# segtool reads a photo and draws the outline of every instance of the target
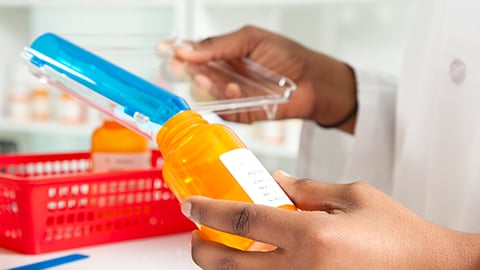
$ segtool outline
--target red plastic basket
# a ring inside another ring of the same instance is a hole
[[[0,246],[22,253],[33,254],[131,239],[175,233],[192,230],[196,227],[180,212],[179,203],[163,181],[160,165],[161,157],[158,151],[152,151],[152,169],[144,170],[107,173],[91,173],[90,153],[63,153],[23,155],[8,155],[0,156]]]

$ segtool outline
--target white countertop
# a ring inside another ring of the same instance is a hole
[[[90,270],[99,269],[106,270],[110,269],[119,270],[125,269],[160,270],[166,269],[185,270],[199,269],[192,260],[190,254],[190,238],[191,232],[174,234],[136,240],[126,241],[67,250],[36,255],[27,255],[0,248],[0,269],[3,270],[17,267],[74,254],[79,254],[89,256],[88,258],[68,263],[51,268],[57,270],[65,269],[72,270]]]

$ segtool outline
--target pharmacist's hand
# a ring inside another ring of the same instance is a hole
[[[192,238],[192,258],[202,269],[273,269],[277,270],[284,269],[466,269],[464,263],[473,263],[469,255],[478,254],[478,244],[474,245],[466,240],[465,235],[432,224],[421,218],[378,190],[365,183],[341,184],[326,184],[308,180],[297,180],[276,172],[274,177],[294,202],[302,211],[293,211],[252,204],[208,199],[204,197],[194,196],[184,201],[181,209],[196,222],[220,230],[247,237],[279,247],[272,251],[242,251],[201,239],[195,231]]]
[[[246,26],[235,32],[206,39],[197,43],[192,43],[187,46],[177,47],[175,51],[177,58],[194,63],[204,63],[210,60],[223,60],[234,63],[245,57],[250,59],[276,72],[293,80],[298,86],[288,103],[280,105],[274,119],[300,118],[312,120],[322,124],[329,124],[337,122],[351,111],[356,101],[355,85],[353,71],[345,64],[323,54],[313,51],[286,37],[251,26]],[[264,111],[258,110],[244,113],[220,115],[226,120],[247,123],[267,119]],[[235,97],[233,89],[226,89],[231,97]],[[200,77],[200,84],[205,85],[206,77]]]

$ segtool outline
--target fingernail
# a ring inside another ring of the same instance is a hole
[[[181,210],[183,214],[184,215],[189,218],[191,218],[191,208],[192,206],[190,202],[183,202],[181,206]]]
[[[172,45],[167,42],[161,42],[157,44],[156,49],[157,52],[161,57],[166,58],[172,57],[173,54]]]
[[[191,208],[192,206],[190,202],[183,202],[181,206],[181,210],[184,216],[185,216],[191,220],[196,226],[199,230],[201,228],[200,224],[193,218],[191,216]]]
[[[229,82],[231,83],[228,83],[225,91],[225,95],[229,98],[236,98],[240,97],[241,91],[239,84],[234,82]]]
[[[205,92],[209,92],[209,91],[213,86],[211,79],[206,76],[202,74],[196,74],[193,79],[194,81],[195,86]]]
[[[178,45],[177,45],[176,49],[179,51],[184,52],[190,52],[194,50],[194,48],[191,44],[187,43],[182,43]]]
[[[291,175],[286,172],[282,170],[279,170],[278,173],[282,174],[284,176],[289,177],[293,177]]]

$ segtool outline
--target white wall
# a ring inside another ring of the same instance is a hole
[[[4,8],[0,10],[0,114],[3,114],[5,103],[5,95],[11,86],[11,82],[9,80],[12,70],[11,70],[16,63],[20,62],[20,53],[25,44],[28,39],[29,15],[28,9],[22,8]]]
[[[193,6],[193,31],[191,35],[197,39],[232,31],[248,24],[256,25],[277,32],[284,34],[310,47],[332,55],[349,62],[363,67],[381,70],[392,73],[397,73],[399,69],[402,50],[412,10],[412,0],[389,0],[355,1],[310,1],[306,4],[294,4],[293,0],[291,4],[285,5],[265,4],[257,6],[242,5],[240,1],[229,1],[236,4],[217,4],[201,5],[197,4]]]
[[[173,27],[173,13],[172,8],[168,7],[143,6],[135,7],[134,5],[122,6],[116,6],[112,5],[104,6],[78,6],[67,5],[56,7],[38,7],[32,8],[30,24],[30,34],[34,35],[46,31],[51,31],[66,34],[77,33],[88,34],[149,34],[168,33],[172,31]]]

